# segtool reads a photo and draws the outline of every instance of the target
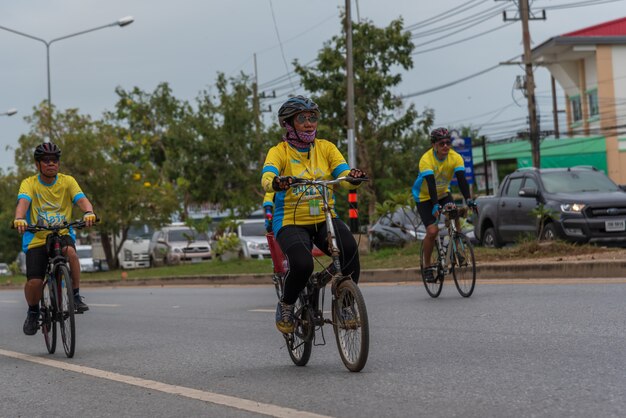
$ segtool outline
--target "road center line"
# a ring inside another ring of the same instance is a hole
[[[274,417],[330,418],[330,417],[313,413],[245,399],[176,385],[172,385],[156,381],[129,376],[51,359],[37,357],[21,353],[0,349],[0,355],[81,374],[126,384],[201,401]]]

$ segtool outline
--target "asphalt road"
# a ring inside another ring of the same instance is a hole
[[[337,417],[503,417],[611,417],[625,416],[626,396],[626,280],[593,280],[583,282],[479,283],[473,297],[463,300],[452,286],[446,286],[439,300],[430,299],[421,285],[362,285],[370,317],[371,346],[368,363],[361,373],[349,373],[341,363],[331,329],[325,326],[326,346],[315,347],[308,367],[294,367],[273,324],[275,297],[272,287],[161,287],[84,289],[91,311],[78,317],[78,343],[75,359],[66,359],[61,349],[54,356],[46,353],[42,334],[27,338],[21,330],[26,311],[21,290],[0,291],[0,417],[40,417],[63,416],[100,417],[150,417],[209,416],[222,417],[323,415]]]

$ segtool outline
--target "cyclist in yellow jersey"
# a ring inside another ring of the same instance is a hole
[[[46,247],[46,238],[49,232],[25,232],[27,225],[42,222],[52,225],[71,221],[72,205],[76,204],[84,213],[83,218],[87,226],[92,226],[96,220],[92,205],[73,177],[58,173],[61,150],[53,142],[39,144],[34,151],[35,163],[39,173],[23,180],[20,186],[13,225],[22,236],[22,249],[26,254],[27,281],[24,290],[29,309],[23,328],[24,334],[33,335],[37,332],[39,313],[39,304],[48,258]],[[89,309],[79,294],[80,274],[80,266],[75,247],[75,232],[71,229],[62,231],[63,254],[67,257],[70,264],[76,311],[81,313]]]
[[[321,195],[316,188],[298,186],[290,189],[291,176],[309,179],[332,179],[347,175],[357,178],[366,177],[365,173],[355,168],[351,169],[335,145],[329,141],[317,138],[317,123],[320,113],[318,106],[311,99],[301,96],[296,96],[287,100],[278,111],[279,124],[286,130],[283,141],[269,150],[262,171],[262,187],[267,192],[275,192],[272,228],[277,241],[288,261],[289,270],[285,278],[284,295],[276,310],[276,325],[280,332],[289,333],[294,331],[293,306],[314,268],[313,260],[311,254],[314,244],[328,254],[326,239],[326,227],[321,209]],[[360,267],[356,241],[345,224],[337,218],[333,210],[333,221],[341,254],[342,274],[351,276],[354,281],[358,283]],[[352,189],[359,187],[346,182],[341,186]],[[331,195],[331,208],[334,202]]]
[[[451,136],[447,128],[436,128],[430,134],[432,146],[421,158],[419,164],[419,174],[412,187],[412,193],[417,205],[417,210],[426,229],[426,236],[422,242],[425,260],[430,260],[434,246],[435,240],[439,232],[438,227],[438,220],[441,207],[447,204],[455,204],[450,194],[450,182],[456,177],[459,187],[468,207],[474,208],[475,204],[471,197],[469,185],[465,177],[465,168],[464,161],[461,155],[451,149]],[[425,269],[426,281],[431,282],[435,281],[433,266],[429,266]]]

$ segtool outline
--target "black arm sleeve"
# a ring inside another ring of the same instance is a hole
[[[465,177],[465,172],[463,171],[456,171],[455,173],[458,183],[460,190],[466,201],[471,197],[469,185]]]
[[[435,177],[431,174],[432,175],[426,175],[424,178],[426,181],[429,193],[433,206],[438,203],[438,199],[436,187]]]

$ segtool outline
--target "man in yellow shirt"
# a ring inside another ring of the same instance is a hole
[[[83,218],[88,226],[92,226],[96,219],[92,205],[73,177],[58,173],[61,151],[56,144],[48,142],[38,145],[34,152],[35,163],[39,174],[24,179],[20,186],[13,225],[22,236],[22,249],[26,254],[27,281],[24,290],[29,309],[23,330],[26,335],[33,335],[37,333],[39,314],[39,304],[48,258],[46,243],[47,232],[27,232],[25,227],[42,222],[49,224],[60,224],[71,221],[72,207],[75,203],[84,213]],[[75,247],[75,232],[71,229],[62,232],[63,253],[68,259],[70,266],[73,286],[75,310],[80,313],[89,310],[79,293],[80,266]]]
[[[468,206],[474,208],[475,204],[471,197],[469,185],[465,177],[465,168],[464,161],[461,155],[451,149],[451,134],[446,128],[437,128],[430,133],[432,148],[425,152],[419,161],[419,174],[412,187],[412,193],[417,205],[417,210],[426,229],[426,236],[422,242],[424,253],[424,260],[431,260],[435,240],[439,232],[438,223],[440,208],[447,204],[454,203],[450,193],[450,183],[455,176],[462,194]],[[427,282],[432,282],[436,280],[432,266],[426,266],[425,273]]]

